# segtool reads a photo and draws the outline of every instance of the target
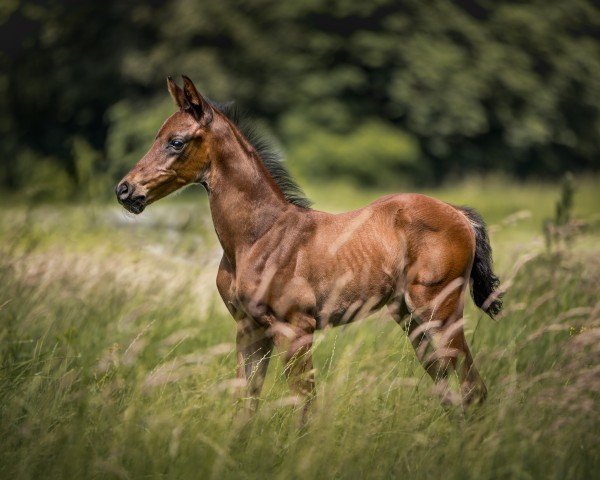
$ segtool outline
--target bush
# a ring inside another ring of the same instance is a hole
[[[373,186],[388,186],[399,182],[406,183],[411,182],[422,183],[429,178],[429,165],[423,161],[417,141],[408,134],[388,123],[378,120],[369,120],[348,133],[339,133],[317,127],[312,131],[300,131],[294,128],[295,120],[286,121],[287,136],[291,138],[289,144],[289,155],[293,164],[303,176],[322,180],[333,179],[337,180],[346,179],[362,185]]]
[[[65,200],[69,198],[74,194],[75,186],[73,179],[57,159],[53,157],[42,157],[27,148],[16,157],[16,180],[20,193],[33,200]]]

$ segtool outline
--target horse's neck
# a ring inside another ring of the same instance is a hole
[[[220,242],[229,261],[235,266],[237,258],[250,248],[260,238],[267,233],[273,225],[290,206],[258,156],[252,148],[238,142],[234,142],[220,148],[211,166],[206,179],[209,192],[209,200],[214,226]]]

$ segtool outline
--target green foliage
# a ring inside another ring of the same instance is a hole
[[[75,167],[75,183],[77,187],[77,196],[82,199],[89,200],[96,200],[108,197],[112,192],[113,179],[109,172],[102,171],[97,167],[104,163],[101,153],[91,147],[87,141],[81,137],[74,137],[72,151]]]
[[[555,221],[556,225],[564,225],[571,221],[574,202],[575,187],[573,175],[567,174],[563,179],[561,191],[561,197],[556,206]]]
[[[92,171],[116,175],[148,146],[144,129],[161,122],[166,111],[154,106],[166,104],[165,75],[183,72],[191,76],[205,93],[219,101],[235,100],[285,138],[285,147],[295,148],[302,140],[286,136],[286,118],[298,111],[304,112],[305,130],[352,136],[365,125],[391,123],[419,144],[419,174],[399,169],[394,173],[400,181],[438,180],[471,172],[500,172],[519,177],[531,176],[558,177],[566,171],[597,171],[600,166],[600,97],[597,80],[600,76],[600,12],[589,0],[505,2],[431,2],[382,0],[374,2],[323,1],[297,2],[223,0],[218,2],[187,0],[134,2],[105,1],[101,12],[90,2],[69,3],[25,1],[8,3],[0,12],[0,20],[13,40],[0,50],[0,179],[5,187],[19,188],[12,160],[25,144],[40,157],[53,157],[74,178],[73,138],[83,138],[100,156]],[[352,168],[353,180],[362,183],[364,169]],[[366,181],[388,178],[368,172]],[[299,170],[313,170],[296,157]]]
[[[561,186],[561,192],[560,197],[555,205],[555,214],[553,219],[545,219],[543,225],[543,230],[547,249],[550,250],[555,246],[559,246],[562,242],[570,244],[576,234],[582,230],[585,224],[573,218],[574,198],[576,191],[575,179],[572,174],[568,173],[563,179]]]
[[[325,130],[313,130],[304,126],[302,131],[297,130],[288,136],[294,140],[289,145],[289,155],[292,165],[295,165],[305,178],[333,179],[337,181],[349,180],[367,186],[389,186],[395,184],[402,178],[415,182],[423,182],[427,177],[427,165],[423,164],[417,142],[407,134],[392,125],[377,121],[370,121],[345,134],[332,132]],[[303,123],[296,119],[298,126]]]
[[[75,186],[69,174],[58,159],[51,157],[41,157],[35,152],[29,149],[25,149],[18,153],[14,160],[14,176],[12,180],[18,185],[23,195],[35,200],[47,199],[60,200],[66,200],[73,195]]]

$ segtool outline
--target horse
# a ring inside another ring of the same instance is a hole
[[[315,377],[311,349],[315,330],[346,324],[386,307],[395,321],[404,328],[425,371],[431,376],[444,404],[451,404],[454,397],[448,378],[451,373],[458,375],[461,407],[485,400],[487,389],[473,362],[463,331],[464,295],[469,289],[476,305],[493,318],[502,308],[499,280],[492,270],[492,253],[485,223],[474,209],[454,206],[421,194],[389,194],[358,210],[333,215],[314,209],[288,171],[262,138],[254,133],[251,123],[241,121],[234,108],[215,103],[202,96],[188,76],[183,76],[183,89],[168,76],[166,85],[179,110],[166,119],[149,150],[114,189],[119,203],[134,215],[142,212],[146,206],[189,184],[200,183],[207,191],[214,228],[223,251],[216,278],[218,292],[236,323],[237,375],[243,384],[245,411],[255,412],[273,348],[282,351],[289,388],[302,402],[303,419],[315,394]]]

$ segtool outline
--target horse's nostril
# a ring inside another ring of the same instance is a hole
[[[131,186],[127,181],[124,181],[116,187],[116,194],[119,200],[126,200],[131,194],[133,190]]]

